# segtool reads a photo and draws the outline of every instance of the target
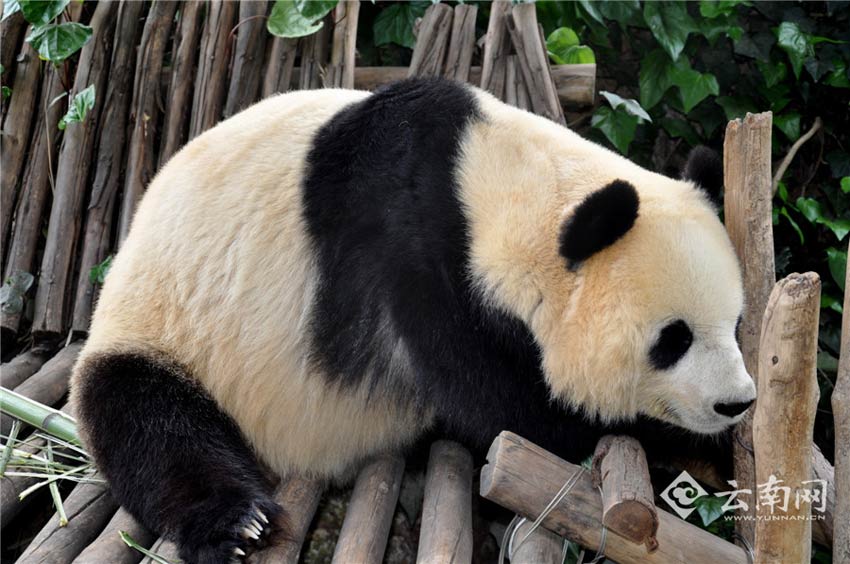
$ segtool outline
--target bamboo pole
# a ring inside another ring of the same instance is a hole
[[[343,0],[337,4],[334,10],[334,27],[332,39],[331,57],[327,75],[324,83],[326,87],[349,88],[354,88],[354,76],[357,32],[360,6],[359,0]]]
[[[566,462],[515,434],[503,430],[492,445],[487,456],[488,464],[482,468],[480,492],[482,496],[532,520],[546,507],[568,480],[580,472],[574,486],[542,522],[546,528],[591,550],[598,550],[602,536],[602,501],[598,490],[593,486],[591,476],[580,467]],[[664,511],[659,510],[658,549],[651,553],[642,545],[635,544],[611,530],[607,531],[604,552],[605,556],[621,564],[642,563],[667,563],[714,564],[718,562],[743,564],[748,561],[745,552],[740,548],[719,538]]]
[[[403,459],[393,456],[383,456],[373,461],[362,469],[356,481],[333,557],[333,564],[378,564],[382,562],[399,493],[404,467]]]
[[[523,543],[519,543],[528,533],[532,525],[531,521],[527,521],[521,525],[516,530],[513,553],[509,555],[511,562],[518,564],[562,564],[563,539],[554,533],[542,527],[538,527]]]
[[[511,40],[507,27],[507,20],[511,18],[511,7],[512,3],[508,0],[497,0],[491,3],[491,10],[482,58],[481,78],[479,83],[481,88],[488,91],[499,99],[505,100],[505,87],[507,59],[510,54]]]
[[[230,32],[235,23],[238,4],[227,0],[214,0],[206,4],[207,13],[201,40],[199,60],[194,89],[193,104],[189,133],[189,140],[199,135],[219,122],[227,93],[227,85],[228,67],[230,63],[231,41]]]
[[[262,68],[266,42],[269,33],[266,29],[265,20],[267,5],[266,0],[255,0],[239,2],[238,22],[235,29],[236,35],[235,47],[233,51],[229,89],[224,109],[224,117],[229,117],[246,108],[257,101],[260,89]]]
[[[145,7],[143,2],[125,2],[120,4],[117,16],[117,29],[108,82],[101,106],[98,149],[94,162],[94,173],[88,205],[71,323],[72,331],[78,335],[87,333],[97,288],[89,278],[91,269],[106,258],[112,246],[111,237],[121,179],[127,135],[127,120],[132,94],[133,79],[136,61],[135,49],[140,29],[139,22]]]
[[[733,120],[727,125],[724,143],[724,182],[725,186],[724,211],[726,228],[741,263],[745,296],[745,305],[740,332],[740,344],[746,369],[758,384],[758,358],[761,323],[767,302],[775,281],[772,216],[771,157],[772,113],[766,112],[759,114],[748,114],[743,120]],[[755,491],[755,467],[753,459],[752,410],[749,410],[736,428],[737,439],[733,445],[734,471],[739,488]],[[735,521],[736,531],[753,547],[755,528],[753,503],[748,510],[741,510],[739,514],[750,518]]]
[[[123,542],[118,531],[124,531],[139,545],[146,548],[150,547],[156,539],[156,536],[144,527],[123,508],[119,508],[107,525],[94,541],[90,544],[73,560],[73,564],[135,564],[139,562],[140,553]]]
[[[812,479],[812,445],[814,421],[819,395],[816,373],[818,324],[820,303],[820,280],[815,273],[792,274],[775,285],[765,310],[759,354],[758,400],[753,422],[756,479],[760,490],[773,479],[778,480],[779,487],[788,487],[785,507],[780,510],[777,506],[760,503],[757,509],[755,556],[756,562],[809,562],[811,558],[811,521],[812,503],[798,503],[796,498]],[[771,520],[776,514],[789,520]]]
[[[637,544],[646,544],[648,551],[657,549],[656,537],[659,523],[657,510],[654,503],[654,495],[645,454],[639,442],[629,436],[615,436],[607,435],[598,442],[593,459],[593,484],[602,489],[602,522],[606,527]]]
[[[425,485],[417,560],[417,564],[434,563],[471,563],[473,549],[471,496],[473,463],[471,454],[459,444],[449,441],[437,441],[431,446]]]
[[[432,4],[426,11],[421,22],[408,71],[408,76],[439,76],[443,75],[443,70],[449,38],[452,31],[453,9],[445,4]]]
[[[294,65],[298,43],[297,39],[275,37],[272,41],[268,53],[262,88],[262,99],[276,93],[289,91],[292,87]],[[294,74],[299,77],[299,72]]]
[[[468,81],[476,42],[475,25],[478,6],[471,4],[464,4],[455,6],[453,20],[448,49],[445,60],[444,75],[448,78],[464,82]]]
[[[160,166],[164,165],[185,143],[190,117],[198,56],[198,48],[204,4],[200,0],[180,3],[180,24],[175,34],[172,50],[173,58],[169,88],[166,100],[166,109],[163,128],[163,139],[159,160]]]
[[[286,516],[287,534],[285,538],[277,540],[274,545],[267,548],[255,556],[255,564],[297,564],[302,545],[309,526],[320,500],[323,488],[319,482],[296,477],[292,477],[280,484],[275,493],[275,501],[284,509]]]
[[[128,142],[127,167],[122,204],[120,212],[118,231],[119,242],[123,242],[127,235],[137,205],[155,172],[157,152],[155,146],[158,136],[160,108],[158,95],[163,58],[177,5],[174,0],[159,0],[153,4],[148,14],[139,48],[133,91],[132,111],[133,125]]]
[[[833,545],[833,564],[850,564],[850,526],[846,525],[850,522],[850,268],[847,268],[840,348],[840,355],[835,387],[832,394],[831,401],[835,426],[835,502],[834,515],[835,533]]]

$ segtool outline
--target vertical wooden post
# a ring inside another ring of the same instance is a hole
[[[770,297],[764,316],[759,356],[758,400],[753,421],[756,478],[758,487],[752,494],[759,502],[755,527],[755,562],[809,562],[811,558],[811,521],[809,517],[815,504],[808,500],[800,501],[805,489],[821,489],[808,482],[812,480],[812,451],[813,429],[819,394],[816,374],[818,326],[820,302],[820,279],[813,273],[791,275],[777,283]],[[770,493],[765,487],[775,487],[776,504],[765,503]],[[775,515],[789,520],[771,520]]]
[[[507,28],[506,20],[511,17],[511,9],[512,3],[508,0],[496,0],[490,4],[491,11],[482,59],[480,87],[500,99],[505,100],[505,88],[507,59],[510,54],[511,40]]]
[[[297,39],[275,37],[271,42],[267,59],[262,88],[262,97],[265,98],[279,92],[285,92],[291,89],[291,79],[293,72],[298,43]]]
[[[238,22],[236,29],[236,43],[233,53],[231,68],[230,84],[224,109],[224,117],[229,117],[248,107],[256,101],[259,95],[261,80],[261,73],[266,42],[269,35],[265,23],[265,17],[267,10],[267,0],[252,0],[239,2]]]
[[[833,564],[850,564],[850,491],[850,268],[848,268],[846,276],[839,363],[835,387],[832,394],[831,401],[835,425],[835,472],[834,476],[835,492],[833,553]]]
[[[455,7],[451,33],[444,71],[444,76],[460,81],[466,82],[469,78],[469,74],[476,41],[475,30],[475,24],[478,6],[470,4],[463,4]]]
[[[417,558],[417,564],[468,563],[472,558],[472,524],[471,491],[473,462],[470,453],[459,444],[449,441],[437,441],[431,446],[425,486],[420,537]]]
[[[443,74],[443,68],[449,37],[451,33],[453,14],[452,8],[445,4],[434,4],[428,8],[422,20],[408,71],[408,76],[439,76]]]
[[[354,77],[357,33],[360,5],[358,0],[344,0],[339,2],[334,10],[334,27],[332,41],[331,57],[327,75],[324,82],[325,87],[354,88]]]
[[[325,71],[328,55],[329,39],[333,22],[333,14],[328,14],[325,18],[323,27],[311,35],[301,39],[301,67],[299,79],[299,89],[306,90],[319,88],[323,85],[321,78]]]
[[[758,383],[758,354],[762,318],[775,278],[772,224],[771,155],[772,113],[766,112],[759,114],[747,114],[743,121],[734,119],[727,125],[724,143],[724,176],[725,190],[724,207],[726,228],[741,263],[745,295],[745,309],[740,330],[741,348],[746,369]],[[737,426],[733,451],[735,476],[739,488],[755,490],[755,469],[752,451],[752,409]],[[755,524],[753,520],[742,519],[735,522],[737,532],[752,546],[755,538]],[[750,503],[748,511],[742,513],[754,518],[754,506]]]

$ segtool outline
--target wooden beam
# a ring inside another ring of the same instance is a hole
[[[369,464],[361,470],[356,481],[332,560],[333,564],[381,564],[384,555],[400,488],[404,467],[404,460],[395,456],[382,456]]]
[[[820,280],[815,273],[792,274],[778,283],[771,294],[764,316],[759,356],[758,400],[753,421],[756,479],[759,488],[775,479],[781,487],[791,488],[784,494],[780,491],[777,497],[787,496],[782,510],[772,505],[758,504],[755,537],[755,562],[809,562],[811,558],[811,503],[798,503],[795,499],[812,479],[812,446],[814,421],[819,395],[816,372],[818,328],[820,301]],[[781,515],[784,520],[772,520],[773,515]]]
[[[126,544],[119,535],[119,531],[126,532],[135,542],[144,547],[150,547],[156,539],[155,535],[144,527],[123,508],[119,508],[113,517],[94,541],[90,544],[74,559],[72,564],[138,564],[141,554]]]
[[[740,344],[745,366],[750,375],[758,382],[758,353],[763,314],[775,280],[772,215],[771,156],[772,112],[749,114],[742,120],[734,120],[728,123],[724,143],[724,180],[725,188],[724,207],[725,225],[741,264],[745,296],[745,305],[740,332]],[[739,488],[755,491],[755,468],[752,451],[752,415],[754,410],[749,410],[734,431],[739,438],[733,444],[734,473]],[[753,547],[755,540],[754,504],[749,504],[748,511],[741,511],[738,515],[750,517],[735,521],[736,531]]]
[[[163,559],[169,562],[176,563],[182,561],[179,557],[178,548],[175,543],[164,538],[158,538],[149,550]],[[145,557],[141,562],[141,564],[159,564],[159,561],[156,561],[149,557]]]
[[[268,53],[262,88],[262,99],[279,92],[286,92],[293,88],[292,82],[294,66],[298,43],[298,39],[275,37],[272,41]],[[300,76],[297,72],[294,76]]]
[[[359,0],[343,0],[337,4],[334,10],[334,25],[330,63],[324,82],[325,87],[346,88],[350,89],[354,88],[354,81],[356,46],[356,41],[360,7]]]
[[[9,389],[14,389],[38,371],[50,358],[54,352],[52,348],[39,348],[32,349],[20,354],[7,363],[3,363],[0,369],[0,386]]]
[[[511,18],[511,8],[512,2],[508,0],[496,0],[490,4],[490,16],[483,49],[481,73],[479,81],[471,80],[474,84],[479,84],[481,88],[488,91],[501,100],[505,100],[505,88],[507,59],[510,54],[511,44],[511,39],[508,32],[506,20]]]
[[[252,0],[239,2],[238,22],[235,28],[236,39],[231,66],[230,84],[224,109],[224,118],[230,117],[256,102],[259,96],[266,41],[269,36],[266,25],[267,0]]]
[[[581,473],[572,489],[542,522],[546,528],[591,550],[599,549],[602,532],[602,501],[599,491],[593,486],[591,476],[580,467],[569,463],[512,433],[503,430],[492,445],[487,456],[488,463],[481,471],[481,495],[533,521],[577,471]],[[649,554],[645,546],[636,544],[610,530],[606,534],[604,553],[607,557],[621,564],[642,563],[671,563],[712,564],[719,562],[742,564],[747,563],[747,556],[742,549],[717,537],[666,512],[658,510],[659,524],[657,537],[658,549]]]
[[[840,347],[840,355],[835,387],[832,393],[831,401],[835,426],[835,467],[834,472],[835,494],[834,523],[835,532],[833,546],[833,564],[850,564],[850,526],[846,526],[850,521],[850,268],[847,268]]]
[[[512,563],[521,564],[525,563],[542,564],[562,564],[563,545],[565,540],[556,534],[542,527],[538,527],[524,542],[519,543],[528,533],[533,522],[527,521],[518,527],[514,539],[514,551],[509,557]]]
[[[448,78],[464,82],[468,82],[471,64],[476,44],[475,25],[478,7],[473,4],[462,4],[455,6],[448,49],[445,60],[443,75]]]
[[[322,79],[328,60],[329,40],[333,23],[333,14],[328,14],[323,21],[323,26],[317,32],[301,39],[301,67],[298,75],[299,81],[298,89],[303,90],[315,89],[322,87]]]
[[[472,457],[466,449],[457,443],[449,441],[437,441],[431,446],[426,478],[417,560],[417,564],[466,563],[471,562],[473,546],[472,541],[472,478],[473,464]]]
[[[286,517],[287,533],[286,538],[278,540],[275,544],[258,553],[254,558],[254,564],[297,564],[305,536],[315,513],[323,491],[322,485],[316,481],[296,477],[292,477],[279,485],[275,493],[275,501],[283,508]]]
[[[408,76],[438,76],[442,75],[448,43],[452,27],[453,9],[445,4],[432,4],[426,11],[422,19],[408,70]]]

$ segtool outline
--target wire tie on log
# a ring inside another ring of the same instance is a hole
[[[607,536],[607,531],[608,529],[603,522],[600,537],[600,543],[593,559],[587,564],[598,564],[604,557],[604,553]],[[584,561],[585,549],[582,549],[579,554],[576,563],[579,564],[583,564]],[[562,562],[566,557],[566,550],[567,542],[565,539],[565,547]],[[598,488],[601,498],[603,495],[601,485],[596,487]]]
[[[748,564],[754,564],[754,552],[753,548],[747,539],[743,536],[737,532],[733,531],[732,535],[732,539],[735,540],[740,541],[744,548],[746,553]]]
[[[581,467],[573,473],[543,510],[538,517],[531,525],[529,529],[520,540],[516,547],[519,548],[541,524],[543,521],[566,496],[575,485],[583,473],[585,468]],[[503,564],[506,550],[509,560],[513,556],[515,549],[513,545],[516,535],[520,527],[528,521],[523,517],[515,516],[508,526],[504,534],[500,550],[498,563]]]
[[[737,425],[733,433],[735,439],[739,446],[748,452],[754,455],[754,451],[752,445],[745,445],[740,434],[740,427]]]

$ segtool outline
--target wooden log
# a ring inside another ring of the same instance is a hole
[[[52,208],[36,297],[32,332],[36,338],[49,338],[59,336],[67,328],[66,319],[70,311],[68,300],[72,283],[76,245],[83,217],[82,210],[88,184],[88,173],[98,131],[99,105],[95,105],[83,122],[71,124],[66,128],[58,162]],[[102,2],[97,5],[90,25],[94,29],[92,38],[82,49],[73,88],[74,95],[91,86],[95,86],[95,93],[104,92],[112,48],[118,2]]]
[[[478,83],[482,89],[487,90],[499,99],[505,100],[505,88],[507,61],[511,48],[511,39],[507,27],[507,20],[511,18],[511,8],[512,2],[508,0],[497,0],[491,3],[491,10],[482,58],[481,76]]]
[[[538,564],[562,564],[562,558],[564,539],[552,532],[542,527],[538,527],[525,539],[532,525],[532,521],[527,521],[517,527],[515,536],[513,553],[509,555],[510,561],[519,564],[529,563]],[[524,542],[520,541],[525,538]]]
[[[386,455],[378,458],[364,467],[358,475],[336,546],[332,561],[336,564],[345,564],[355,562],[359,564],[378,564],[382,562],[399,493],[405,462],[399,457]]]
[[[5,70],[2,77],[2,85],[12,87],[12,82],[17,72],[16,63],[16,58],[22,47],[22,40],[25,36],[25,32],[27,29],[27,23],[22,13],[19,11],[0,21],[0,62]],[[2,103],[4,117],[8,108],[5,99]]]
[[[189,135],[190,140],[219,122],[227,93],[227,78],[230,61],[231,43],[230,32],[235,23],[238,4],[227,0],[214,0],[206,4],[207,12],[202,35],[194,93]]]
[[[2,187],[0,194],[0,257],[5,257],[11,230],[12,215],[20,188],[22,174],[25,162],[26,152],[32,132],[32,123],[37,121],[35,112],[39,89],[40,63],[37,52],[28,44],[23,44],[16,67],[16,74],[8,104],[9,108],[2,122],[2,134],[0,138],[0,183]]]
[[[581,473],[571,490],[542,522],[546,528],[591,550],[599,549],[602,532],[602,502],[598,490],[593,486],[591,476],[580,467],[569,463],[512,433],[503,430],[492,445],[487,456],[488,463],[481,471],[481,495],[531,520],[535,519],[568,480],[577,472]],[[679,563],[706,564],[719,562],[744,564],[748,560],[745,552],[739,547],[725,541],[662,510],[658,510],[659,524],[657,537],[658,549],[648,554],[645,546],[635,544],[613,531],[607,531],[604,552],[607,557],[621,564],[640,563]]]
[[[60,96],[64,89],[57,70],[49,64],[45,69],[39,97],[44,105],[37,110],[38,117],[34,123],[22,185],[22,191],[15,214],[14,230],[8,256],[5,277],[17,272],[36,273],[35,261],[37,249],[42,230],[42,219],[51,189],[51,184],[57,160],[56,146],[60,133],[56,126],[65,110],[63,103],[47,104]],[[4,343],[7,336],[17,334],[22,312],[14,313],[3,311],[0,314],[0,326],[4,335]]]
[[[94,163],[94,173],[88,205],[71,325],[73,332],[78,335],[87,334],[96,294],[98,288],[89,278],[90,270],[106,258],[112,246],[111,236],[120,186],[127,132],[127,120],[132,94],[133,78],[136,61],[135,48],[140,29],[139,22],[145,6],[142,2],[126,2],[120,4],[117,16],[117,27],[108,83],[101,107],[101,113],[98,127],[100,139]],[[197,3],[186,3],[187,8]]]
[[[452,28],[453,9],[445,4],[432,4],[426,11],[421,22],[408,71],[408,76],[442,76],[448,43]]]
[[[144,547],[150,547],[155,541],[157,537],[143,526],[124,509],[120,507],[115,514],[97,538],[90,544],[73,560],[73,564],[137,564],[140,559],[140,553],[126,544],[119,535],[119,531],[125,531],[135,542]]]
[[[279,92],[285,92],[292,89],[293,72],[298,43],[297,39],[275,37],[271,42],[267,59],[262,88],[262,99]],[[300,72],[294,75],[299,76]]]
[[[817,445],[812,442],[812,467],[813,479],[821,480],[827,484],[825,495],[826,499],[824,510],[820,513],[813,507],[812,514],[814,519],[812,523],[812,537],[815,542],[827,547],[833,547],[836,502],[835,481],[835,473],[833,465],[828,462]]]
[[[758,353],[762,319],[769,296],[775,282],[772,215],[771,156],[772,113],[766,112],[759,114],[748,114],[743,120],[733,120],[727,125],[724,143],[724,182],[725,186],[724,207],[725,225],[741,264],[745,296],[745,305],[740,331],[740,344],[745,366],[750,375],[758,382]],[[754,410],[749,410],[734,431],[739,439],[733,442],[734,473],[739,488],[755,491],[755,469],[752,451],[752,414]],[[754,504],[749,504],[749,510],[739,511],[739,515],[749,517],[735,521],[736,532],[754,547]]]
[[[565,124],[563,109],[558,98],[557,90],[550,73],[547,53],[541,40],[536,14],[536,6],[532,3],[527,4],[517,4],[512,7],[511,18],[505,19],[518,59],[519,66],[530,97],[531,107],[534,112],[558,123]]]
[[[334,10],[334,27],[332,39],[331,57],[327,75],[324,82],[325,87],[348,88],[354,88],[354,76],[357,32],[360,6],[358,0],[343,0],[337,4]]]
[[[850,527],[842,526],[850,521],[850,312],[850,269],[847,269],[840,346],[840,354],[835,386],[831,398],[835,428],[835,454],[834,483],[835,487],[834,522],[836,532],[833,545],[833,563],[850,564]],[[815,472],[818,475],[818,464],[814,464]]]
[[[812,446],[814,421],[819,395],[816,372],[818,328],[820,301],[820,279],[813,273],[790,275],[778,283],[771,294],[764,316],[759,356],[758,400],[753,421],[756,478],[759,490],[773,480],[778,480],[779,487],[789,487],[785,508],[759,503],[757,509],[755,561],[809,562],[811,558],[811,502],[797,503],[795,499],[812,479]],[[772,520],[774,515],[781,516],[784,520]]]
[[[254,556],[254,564],[297,564],[303,542],[320,500],[323,488],[319,482],[296,477],[292,477],[279,485],[275,493],[275,500],[285,511],[288,529],[288,537],[277,541],[275,545],[269,547]]]
[[[299,75],[299,89],[304,90],[320,88],[322,84],[322,79],[328,59],[329,40],[333,22],[333,15],[329,14],[325,17],[323,26],[315,33],[302,39],[301,46],[301,66]]]
[[[463,4],[455,7],[448,49],[446,56],[443,75],[448,78],[465,82],[469,80],[472,59],[476,45],[475,24],[478,6],[471,4]]]
[[[463,446],[451,441],[437,441],[431,447],[425,485],[417,563],[469,563],[472,559],[472,519],[471,496],[473,460],[470,454]]]
[[[0,386],[9,389],[14,389],[38,371],[50,358],[54,352],[52,348],[48,347],[35,347],[17,356],[8,363],[4,363],[0,369]]]
[[[611,530],[637,544],[646,544],[647,550],[652,551],[658,547],[656,538],[659,522],[646,456],[639,442],[632,437],[608,435],[602,438],[597,445],[593,460],[593,477],[594,485],[602,488],[602,523]]]
[[[161,558],[169,562],[176,563],[181,561],[179,557],[177,545],[171,541],[163,538],[160,538],[151,546],[150,551],[157,555]],[[145,557],[141,562],[141,564],[158,564],[160,563],[149,557]]]
[[[263,57],[265,53],[265,46],[268,35],[265,23],[267,4],[266,0],[252,0],[239,3],[238,23],[236,27],[236,42],[232,57],[230,83],[224,110],[224,118],[229,117],[246,108],[258,100],[262,75]]]
[[[54,515],[35,537],[18,560],[17,564],[70,564],[90,542],[95,539],[118,508],[118,504],[112,498],[105,483],[84,483],[77,485],[63,502],[68,521],[67,525],[60,525],[58,513]]]
[[[127,235],[137,205],[156,170],[156,144],[158,133],[160,112],[159,91],[163,58],[177,5],[174,0],[159,0],[152,5],[146,21],[138,53],[131,108],[133,124],[129,139],[126,176],[118,229],[119,242],[123,242]],[[213,3],[210,7],[210,12],[214,12]]]
[[[74,342],[65,347],[43,365],[41,369],[14,389],[18,393],[43,404],[52,406],[59,402],[67,392],[71,370],[82,347],[83,342]],[[0,433],[6,436],[11,428],[12,418],[3,413],[0,422]]]
[[[182,146],[186,139],[191,111],[198,57],[198,48],[204,4],[203,2],[181,2],[179,27],[175,33],[172,50],[173,58],[168,95],[165,101],[166,107],[163,129],[163,138],[159,160],[160,166],[164,165]]]

